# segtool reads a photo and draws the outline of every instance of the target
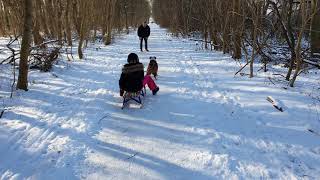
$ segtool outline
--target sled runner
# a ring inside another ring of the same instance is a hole
[[[142,98],[146,96],[146,88],[144,87],[143,89],[138,92],[125,92],[123,96],[123,101],[122,108],[120,109],[124,109],[127,104],[131,101],[133,101],[140,105],[140,109],[141,108],[143,107]]]

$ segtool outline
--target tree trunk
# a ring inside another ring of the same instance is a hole
[[[37,45],[41,44],[42,42],[43,44],[43,40],[39,32],[40,30],[39,24],[36,19],[34,23],[33,34],[34,44]]]
[[[233,28],[234,44],[234,49],[233,58],[236,59],[240,59],[242,55],[241,50],[241,29],[240,31],[241,18],[239,16],[241,13],[240,4],[240,0],[234,0],[234,8],[233,6],[234,12],[237,12],[233,14],[234,22]]]
[[[106,30],[105,45],[107,45],[111,44],[112,32],[113,19],[113,15],[115,7],[116,0],[110,0],[110,2],[108,2],[108,7],[109,13],[108,11],[107,25]]]
[[[94,25],[94,31],[92,39],[92,41],[94,44],[97,38],[97,27],[98,26]]]
[[[57,10],[57,17],[56,15],[57,21],[56,19],[57,23],[57,27],[56,27],[58,40],[58,44],[61,45],[63,44],[63,35],[62,31],[63,33],[62,28],[62,13],[63,9],[61,0],[60,0],[56,3],[60,4],[57,6],[56,12]]]
[[[66,34],[68,46],[72,46],[72,34],[70,24],[70,12],[69,14],[70,8],[70,0],[67,0],[66,4],[67,3],[66,7],[65,16],[65,18]]]
[[[48,24],[52,38],[56,38],[57,34],[56,36],[57,29],[56,31],[56,19],[51,17],[55,17],[56,12],[54,10],[52,2],[54,0],[47,0],[46,8],[47,14],[47,18]]]
[[[290,63],[286,77],[286,80],[289,81],[290,81],[290,78],[294,67],[296,58],[296,54],[294,49],[292,49],[291,52],[291,56]]]
[[[79,36],[78,52],[79,59],[83,59],[83,53],[82,49],[85,35],[84,33],[85,33],[84,27],[85,29],[84,19],[82,18],[80,22],[81,22]]]
[[[128,19],[128,11],[127,13],[128,9],[127,11],[128,5],[126,0],[125,3],[125,8],[124,6],[125,12],[125,19],[126,33],[129,34],[129,30]]]
[[[207,25],[205,25],[204,29],[204,33],[203,31],[204,35],[205,45],[205,49],[208,49],[208,34]]]
[[[39,22],[41,22],[41,25],[45,34],[48,35],[50,34],[50,31],[49,31],[46,19],[47,10],[46,12],[45,7],[43,4],[43,1],[42,0],[38,0],[36,1],[37,7],[38,8],[40,9],[36,9],[40,12],[40,16],[37,15],[37,18],[40,18]]]
[[[79,59],[83,59],[83,54],[82,50],[83,42],[84,41],[83,38],[80,38],[78,48],[78,53]]]
[[[311,52],[313,56],[316,53],[320,54],[320,10],[319,12],[320,4],[320,0],[318,0],[317,5],[317,7],[315,7],[318,11],[314,17],[313,18],[312,26],[311,31]]]
[[[305,0],[300,0],[301,12],[301,25],[302,23],[300,30],[299,29],[299,34],[295,50],[297,66],[294,74],[290,82],[290,87],[293,87],[296,80],[296,78],[297,78],[302,66],[301,49],[302,40],[304,32],[305,32],[309,17],[308,18],[307,12]]]
[[[291,55],[290,63],[288,71],[286,76],[286,80],[289,81],[290,81],[290,79],[292,72],[294,68],[296,57],[295,47],[296,45],[294,34],[293,26],[292,23],[293,5],[293,0],[289,0],[289,10],[287,18],[287,27],[284,29],[284,34],[286,37],[287,42],[289,47],[290,47]],[[285,32],[285,30],[286,28],[287,32]]]
[[[111,40],[112,36],[111,37],[112,33],[111,35],[112,31],[111,27],[108,26],[107,28],[107,32],[105,38],[105,45],[107,45],[111,44]]]
[[[18,78],[17,89],[22,89],[26,91],[28,90],[28,58],[30,53],[29,48],[30,50],[30,44],[32,32],[32,4],[33,0],[24,0],[24,14],[25,12],[24,21],[24,28],[22,42],[21,47],[21,51],[19,69],[19,74]]]
[[[257,47],[256,45],[257,35],[257,25],[256,27],[257,19],[257,15],[256,18],[254,19],[256,19],[254,23],[256,25],[253,25],[252,36],[252,54],[250,64],[250,76],[249,76],[250,78],[254,77],[253,73],[254,71],[254,67],[255,53],[256,53],[255,51]]]
[[[34,4],[35,10],[35,17],[39,17],[38,18],[34,18],[33,20],[34,24],[33,29],[33,38],[34,44],[38,45],[44,42],[43,41],[41,34],[40,36],[40,23],[41,25],[40,18],[41,14],[40,12],[41,8],[40,4],[36,3]]]
[[[252,24],[252,54],[250,64],[250,73],[249,77],[252,78],[254,75],[254,62],[256,54],[257,52],[258,54],[258,34],[259,22],[260,14],[262,6],[261,2],[257,2],[257,4],[255,6],[253,12],[254,10],[253,16],[254,18]]]

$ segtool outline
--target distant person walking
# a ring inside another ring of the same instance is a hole
[[[148,38],[150,35],[150,28],[147,24],[147,22],[144,22],[138,29],[138,34],[140,41],[140,48],[142,52],[144,50],[142,49],[143,43],[143,39],[145,42],[145,50],[148,51],[149,51],[148,48]]]

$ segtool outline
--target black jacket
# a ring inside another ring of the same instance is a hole
[[[144,72],[144,67],[142,63],[136,63],[134,64],[128,64],[124,65],[119,82],[120,89],[121,89],[128,92],[137,92],[141,90],[143,86]]]
[[[143,38],[151,36],[150,35],[150,28],[147,24],[146,27],[145,26],[144,28],[142,24],[138,29],[138,36]]]

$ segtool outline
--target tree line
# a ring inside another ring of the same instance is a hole
[[[210,45],[216,50],[231,54],[234,59],[246,58],[247,64],[238,71],[249,65],[250,72],[249,77],[254,77],[254,66],[255,60],[259,59],[265,66],[265,71],[267,64],[272,62],[280,57],[275,56],[278,47],[282,47],[289,53],[289,57],[283,60],[288,67],[288,71],[285,78],[289,82],[290,86],[294,86],[295,81],[303,67],[303,60],[308,56],[315,55],[320,52],[320,14],[319,10],[320,4],[320,0],[232,0],[228,1],[224,0],[153,0],[153,16],[156,22],[162,26],[168,28],[176,35],[191,36],[200,32],[206,48]],[[306,40],[310,44],[305,47]]]
[[[19,75],[17,87],[18,88],[27,90],[27,82],[28,60],[30,53],[30,47],[34,46],[44,48],[47,41],[53,40],[62,46],[71,46],[76,42],[78,47],[78,57],[83,60],[83,47],[91,40],[95,41],[99,33],[105,45],[111,44],[112,34],[115,30],[121,31],[124,29],[129,30],[129,27],[136,27],[144,21],[149,19],[150,15],[150,3],[146,0],[0,0],[0,36],[18,37],[22,36],[21,53],[20,51]]]

